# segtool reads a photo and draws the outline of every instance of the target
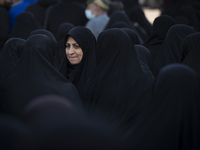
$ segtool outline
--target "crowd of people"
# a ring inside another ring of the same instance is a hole
[[[200,43],[200,2],[196,0],[172,0],[164,1],[160,7],[161,13],[152,24],[148,21],[138,0],[27,0],[23,0],[14,2],[9,0],[0,0],[0,133],[0,149],[4,150],[62,150],[66,149],[125,150],[200,150],[200,144]]]

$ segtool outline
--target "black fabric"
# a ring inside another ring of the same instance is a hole
[[[128,28],[121,28],[122,30],[126,32],[126,33],[129,37],[133,43],[134,44],[141,44],[141,42],[139,38],[137,33],[134,31]]]
[[[45,26],[45,30],[46,29],[50,31],[55,35],[58,27],[61,23],[67,22],[71,23],[76,26],[83,26],[86,24],[87,20],[87,19],[84,12],[85,10],[85,6],[78,2],[73,1],[69,0],[71,1],[62,0],[61,2],[55,5],[50,9],[47,11],[49,11],[47,16],[46,16],[47,21]]]
[[[150,71],[152,74],[153,77],[154,73],[154,69],[153,62],[152,58],[151,53],[147,48],[141,45],[135,45],[135,48],[137,52],[138,56],[139,59],[142,65],[143,70],[148,73]]]
[[[111,28],[129,28],[129,25],[126,23],[119,21],[118,21],[112,25]]]
[[[87,149],[91,150],[96,149],[102,150],[103,149],[121,149],[119,140],[117,143],[115,134],[111,132],[108,124],[103,124],[100,119],[89,118],[86,113],[83,107],[78,106],[73,104],[73,103],[70,99],[66,99],[58,96],[51,95],[47,95],[33,100],[31,103],[29,103],[25,109],[25,121],[32,130],[35,136],[27,142],[22,143],[21,149],[38,149],[36,150],[45,149],[53,150],[58,149]]]
[[[37,30],[33,30],[30,34],[29,37],[36,34],[43,34],[47,36],[54,42],[56,42],[57,41],[54,35],[49,31],[45,29],[35,29]]]
[[[141,8],[141,6],[138,1],[139,0],[121,0],[124,6],[124,9],[127,15],[130,16],[131,9],[135,6],[140,6]]]
[[[7,9],[0,5],[0,21],[1,19],[0,28],[0,49],[4,48],[3,47],[3,46],[9,37],[9,20],[10,22],[9,14]]]
[[[153,150],[167,150],[171,149],[198,150],[200,145],[199,143],[200,137],[199,138],[200,131],[199,126],[200,121],[199,112],[200,88],[197,76],[195,72],[190,68],[184,65],[180,64],[172,64],[163,68],[160,72],[158,76],[157,80],[155,84],[155,93],[154,100],[146,108],[144,114],[140,115],[140,120],[123,136],[125,140],[129,139],[130,141],[131,148],[137,150],[144,150],[148,149]]]
[[[43,34],[47,36],[55,43],[57,42],[57,41],[54,35],[49,31],[45,29],[35,29],[37,30],[33,30],[30,34],[29,37],[33,35],[39,34]],[[56,61],[55,60],[55,65],[58,69],[60,67],[61,63],[61,61],[59,57],[59,50],[57,45],[57,51],[55,51],[54,58]]]
[[[67,58],[68,57],[65,57],[61,66],[60,71],[63,75],[71,81],[76,87],[81,97],[82,97],[83,91],[88,80],[93,73],[96,66],[96,58],[95,54],[96,40],[94,36],[90,30],[82,26],[78,26],[73,28],[69,31],[65,39],[65,44],[67,40],[67,37],[71,36],[79,45],[81,48],[83,52],[83,57],[80,63],[76,65],[71,65]]]
[[[128,36],[123,30],[119,29],[108,29],[100,34],[97,40],[97,66],[93,75],[86,86],[86,90],[84,98],[84,103],[88,110],[91,116],[96,114],[94,113],[99,113],[99,111],[105,113],[104,121],[109,122],[114,122],[122,128],[125,129],[134,122],[136,117],[142,110],[144,104],[151,99],[151,88],[153,80],[151,75],[143,72],[134,46]]]
[[[17,37],[21,38],[26,39],[28,38],[31,31],[42,28],[41,26],[32,13],[28,12],[24,12],[20,14],[19,14],[17,18],[16,19],[14,26],[11,33],[11,37]]]
[[[182,47],[182,63],[189,66],[190,67],[198,74],[199,79],[200,81],[200,58],[199,60],[200,56],[200,33],[198,32],[196,33],[194,33],[189,35],[184,39]]]
[[[198,26],[200,26],[200,22],[197,17],[195,10],[195,8],[191,5],[185,5],[181,6],[179,10],[179,15],[177,16],[183,16],[187,18],[188,20],[188,25],[192,26],[198,31],[200,31],[200,27]]]
[[[127,26],[125,27],[127,27],[133,30],[138,36],[138,39],[139,37],[141,43],[143,43],[143,40],[138,32],[133,25],[133,23],[131,22],[126,14],[120,11],[116,11],[112,13],[110,17],[110,19],[107,24],[104,30],[111,29],[113,26],[114,25],[119,22],[123,23],[122,22]]]
[[[200,31],[200,23],[199,19],[200,17],[200,13],[199,9],[200,7],[200,3],[199,1],[185,0],[184,1],[180,0],[178,1],[171,1],[167,7],[163,10],[162,14],[164,14],[172,16],[174,18],[183,16],[184,17],[188,20],[188,24],[191,26],[192,26],[198,31]]]
[[[65,38],[67,34],[74,26],[73,24],[69,23],[65,22],[67,23],[63,23],[60,25],[59,26],[55,36],[56,39],[59,47],[59,55],[61,62],[62,62],[66,54],[65,49]]]
[[[30,131],[28,127],[20,120],[16,118],[12,117],[8,115],[6,115],[0,114],[0,148],[2,150],[12,150],[16,149],[16,148],[20,142],[22,142],[25,138],[29,137],[30,133]]]
[[[142,6],[137,5],[135,6],[131,9],[131,13],[129,18],[132,22],[137,23],[145,30],[146,35],[147,39],[150,35],[152,31],[152,26],[151,24],[147,19],[144,13],[142,8],[140,7]]]
[[[117,22],[122,22],[126,24],[129,28],[133,28],[133,26],[130,21],[128,17],[124,12],[120,11],[116,11],[112,13],[110,17],[110,19],[105,28],[105,29],[109,29],[113,27],[111,26]]]
[[[4,107],[4,111],[13,115],[21,115],[26,104],[34,98],[45,95],[49,94],[53,94],[62,96],[70,99],[75,103],[81,103],[80,98],[76,89],[72,83],[68,80],[61,74],[56,69],[54,56],[57,49],[57,43],[52,41],[48,36],[40,34],[42,35],[34,35],[29,38],[26,42],[24,46],[24,50],[18,62],[1,85],[0,90],[0,95],[1,103]]]
[[[24,48],[25,40],[20,38],[10,38],[5,44],[3,48],[2,53],[0,59],[0,83],[2,83],[7,76],[8,74],[18,62],[20,58]]]
[[[35,17],[43,28],[46,12],[46,10],[51,6],[57,3],[59,1],[57,0],[38,0],[38,2],[36,3],[34,3],[30,5],[26,8],[26,11],[28,11],[34,14]]]
[[[182,43],[185,37],[192,33],[196,32],[194,28],[187,25],[179,24],[175,25],[174,25],[169,29],[167,34],[160,51],[158,51],[157,57],[155,61],[155,68],[156,74],[158,73],[161,68],[168,64],[175,63],[181,63],[181,59],[182,53],[181,49]]]
[[[23,120],[31,130],[35,131],[33,132],[41,133],[41,135],[47,134],[55,132],[61,131],[67,127],[70,123],[72,121],[76,121],[85,120],[87,117],[87,115],[83,105],[78,104],[74,103],[72,99],[66,98],[61,96],[53,95],[46,95],[34,99],[30,102],[29,102],[25,108],[23,115]]]
[[[152,32],[148,39],[143,45],[149,49],[152,55],[153,59],[153,61],[156,59],[158,51],[161,50],[161,46],[166,36],[168,31],[171,26],[175,25],[175,20],[171,17],[166,15],[162,15],[158,17],[154,20],[152,28]]]

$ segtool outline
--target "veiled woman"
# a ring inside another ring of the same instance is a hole
[[[83,101],[91,116],[97,112],[105,113],[105,118],[104,118],[106,122],[117,122],[121,127],[125,128],[134,122],[135,117],[141,112],[144,104],[151,99],[151,88],[153,80],[152,75],[144,72],[138,59],[137,53],[129,37],[123,30],[119,29],[108,29],[100,34],[97,41],[97,47],[96,51],[97,55],[97,65],[94,73],[87,85],[85,95]]]
[[[187,25],[181,24],[177,24],[175,25],[174,25],[169,29],[165,39],[162,45],[161,49],[158,53],[155,62],[155,70],[156,74],[158,73],[160,69],[166,65],[174,63],[181,63],[182,50],[181,49],[182,43],[185,37],[191,34],[196,32],[196,30],[194,28]]]
[[[95,48],[96,44],[96,40],[94,36],[90,30],[82,26],[77,26],[70,30],[66,36],[65,41],[65,46],[66,56],[63,61],[60,70],[61,73],[75,85],[80,95],[81,97],[83,93],[83,90],[88,80],[94,71],[96,64]]]
[[[200,115],[199,110],[200,102],[199,104],[200,96],[200,86],[198,80],[197,75],[192,69],[185,65],[179,64],[171,64],[163,67],[158,75],[154,90],[154,97],[152,102],[148,104],[143,114],[139,116],[139,121],[123,136],[125,141],[130,140],[130,148],[137,150],[144,150],[148,149],[153,150],[166,150],[173,149],[196,150],[200,148],[199,139],[200,141],[200,128],[199,130],[200,121],[199,117]]]
[[[189,66],[190,67],[197,73],[199,80],[200,78],[200,64],[199,66],[200,62],[200,33],[199,32],[191,34],[184,39],[182,47],[183,54],[182,55],[182,63]]]
[[[1,102],[3,106],[5,112],[10,113],[13,115],[21,115],[25,106],[29,102],[34,98],[48,94],[53,94],[62,96],[71,99],[74,103],[81,104],[80,98],[73,84],[63,76],[56,68],[54,56],[57,47],[57,43],[52,41],[49,37],[45,35],[40,34],[38,35],[34,35],[29,38],[25,43],[23,52],[19,60],[13,69],[10,71],[5,80],[0,87],[0,92]]]

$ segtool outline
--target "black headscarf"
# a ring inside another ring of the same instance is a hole
[[[141,6],[137,5],[133,7],[132,7],[129,18],[132,22],[137,23],[144,29],[147,37],[149,37],[150,33],[151,35],[152,30],[152,26],[151,24],[147,19],[145,15]]]
[[[105,29],[109,29],[113,27],[111,26],[117,22],[122,22],[126,24],[129,28],[133,28],[132,27],[131,23],[128,17],[124,12],[120,11],[116,11],[112,13],[110,17],[110,19],[105,28]]]
[[[18,62],[18,61],[20,58],[24,48],[25,40],[20,38],[10,38],[5,44],[2,51],[0,59],[0,82],[3,82],[4,80],[8,74]]]
[[[167,34],[160,51],[159,50],[155,61],[155,71],[158,73],[159,70],[163,67],[168,64],[175,63],[181,63],[182,50],[181,49],[182,43],[185,37],[192,33],[196,32],[194,28],[187,25],[180,24],[174,25],[169,29]]]
[[[65,39],[65,43],[66,45],[67,38],[70,36],[78,43],[81,48],[83,52],[83,57],[80,63],[76,65],[72,65],[68,60],[66,56],[65,57],[61,67],[60,72],[73,83],[76,87],[80,95],[81,96],[82,96],[82,92],[88,80],[93,73],[96,66],[96,59],[95,52],[96,40],[94,36],[90,30],[82,26],[79,26],[75,27],[71,30],[68,33]]]
[[[73,24],[69,23],[63,23],[60,25],[59,26],[57,30],[55,38],[56,38],[59,48],[59,55],[61,62],[62,62],[66,54],[65,49],[65,44],[66,46],[65,42],[65,38],[67,34],[74,26]]]
[[[24,46],[24,50],[18,62],[9,74],[4,82],[1,86],[0,93],[2,105],[3,105],[6,112],[13,113],[16,115],[23,113],[23,109],[29,101],[36,97],[48,94],[53,94],[62,96],[71,99],[75,103],[81,103],[80,98],[73,84],[72,84],[61,74],[57,70],[55,65],[55,61],[54,57],[57,46],[57,43],[53,41],[45,35],[33,35],[27,40]]]
[[[57,41],[54,35],[49,31],[45,29],[37,29],[33,31],[32,31],[29,36],[29,37],[33,35],[39,34],[43,34],[47,36],[51,39],[53,43],[56,43]],[[54,58],[56,61],[55,60],[55,65],[58,69],[61,64],[61,61],[59,57],[59,52],[58,45],[56,49],[58,51],[55,51]]]
[[[141,44],[141,42],[139,38],[137,33],[135,31],[128,28],[122,28],[120,29],[124,30],[129,37],[133,42],[133,44]]]
[[[109,122],[115,121],[119,123],[120,121],[120,126],[125,128],[133,122],[135,118],[142,110],[143,104],[151,98],[150,91],[151,93],[151,85],[153,80],[148,74],[144,73],[142,68],[138,59],[137,53],[131,41],[128,36],[123,30],[119,29],[108,29],[100,34],[97,41],[97,66],[93,75],[88,83],[86,87],[86,92],[84,98],[84,102],[89,111],[91,115],[99,111],[103,111],[106,115],[104,119]]]
[[[84,26],[87,22],[88,21],[85,15],[85,9],[86,9],[84,5],[79,2],[77,2],[73,0],[61,0],[60,2],[49,9],[47,10],[46,21],[44,27],[44,28],[50,31],[55,35],[58,27],[61,24],[65,22],[67,22],[71,23],[76,26]]]
[[[153,59],[154,61],[155,59],[158,51],[161,50],[160,48],[166,36],[168,31],[171,26],[175,25],[175,20],[171,17],[166,15],[162,15],[158,17],[154,20],[152,28],[152,32],[149,38],[148,39],[143,45],[148,48],[151,52]]]
[[[123,23],[122,22],[127,26],[125,27],[127,27],[133,30],[134,30],[134,31],[138,36],[139,40],[140,38],[141,43],[143,43],[143,41],[140,35],[133,25],[133,23],[131,22],[126,14],[127,13],[125,13],[121,11],[116,11],[112,13],[110,17],[110,19],[107,24],[105,28],[105,30],[112,28],[112,26],[119,22]]]
[[[145,70],[145,72],[149,72],[149,70],[152,74],[153,76],[154,74],[154,70],[152,58],[151,53],[147,48],[141,45],[135,45],[135,48],[138,55],[138,57],[142,65],[143,70]]]
[[[43,28],[43,26],[45,18],[46,10],[51,6],[57,3],[59,1],[57,0],[38,0],[38,1],[39,2],[33,3],[26,8],[26,11],[33,13],[35,17],[38,21]]]
[[[184,39],[182,47],[183,54],[182,55],[182,63],[191,67],[198,75],[198,76],[200,80],[200,64],[199,66],[200,62],[200,33],[198,32],[196,33],[194,33],[189,35]]]
[[[144,114],[140,116],[139,120],[126,135],[130,141],[131,148],[137,150],[144,150],[148,149],[153,150],[161,150],[177,149],[192,150],[196,150],[200,148],[199,142],[200,138],[200,131],[199,127],[200,123],[199,103],[200,97],[200,88],[197,76],[195,72],[190,68],[184,65],[180,64],[173,64],[165,67],[161,70],[158,76],[157,80],[155,84],[155,94],[154,101],[148,105]]]
[[[30,33],[35,30],[38,29],[42,28],[42,27],[36,19],[34,15],[30,12],[24,12],[20,14],[19,14],[17,18],[16,19],[14,26],[11,32],[11,37],[17,37],[21,38],[26,39],[28,38]]]

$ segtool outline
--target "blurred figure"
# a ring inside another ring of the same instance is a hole
[[[4,0],[0,0],[0,21],[1,19],[0,28],[0,50],[2,49],[4,44],[8,38],[9,36],[9,20],[10,22],[9,15],[9,11],[8,13],[10,6],[11,2],[7,0],[8,1]]]
[[[97,39],[98,36],[104,29],[109,20],[108,13],[107,15],[109,8],[109,4],[107,0],[89,0],[85,3],[87,3],[87,9],[85,10],[85,14],[86,16],[89,20],[86,25],[87,28],[90,29]]]
[[[10,18],[11,19],[10,22],[11,20],[10,25],[10,29],[11,31],[13,27],[15,23],[15,21],[16,19],[19,14],[25,11],[26,7],[27,7],[31,4],[38,1],[39,0],[23,0],[22,2],[15,6],[11,8],[9,12]]]
[[[108,16],[110,16],[113,12],[118,10],[124,12],[124,6],[122,2],[120,1],[110,0],[109,5]]]
[[[51,7],[47,10],[44,24],[44,28],[52,32],[54,35],[55,36],[58,29],[59,25],[65,22],[67,22],[71,23],[76,26],[83,26],[86,24],[87,20],[84,13],[85,9],[85,6],[81,3],[76,0],[62,0],[55,5]]]
[[[59,1],[57,0],[38,0],[38,2],[36,3],[34,3],[30,5],[26,8],[26,11],[28,11],[34,14],[36,19],[37,19],[41,26],[44,26],[44,23],[46,12],[48,9],[49,8],[53,5],[54,5]]]

